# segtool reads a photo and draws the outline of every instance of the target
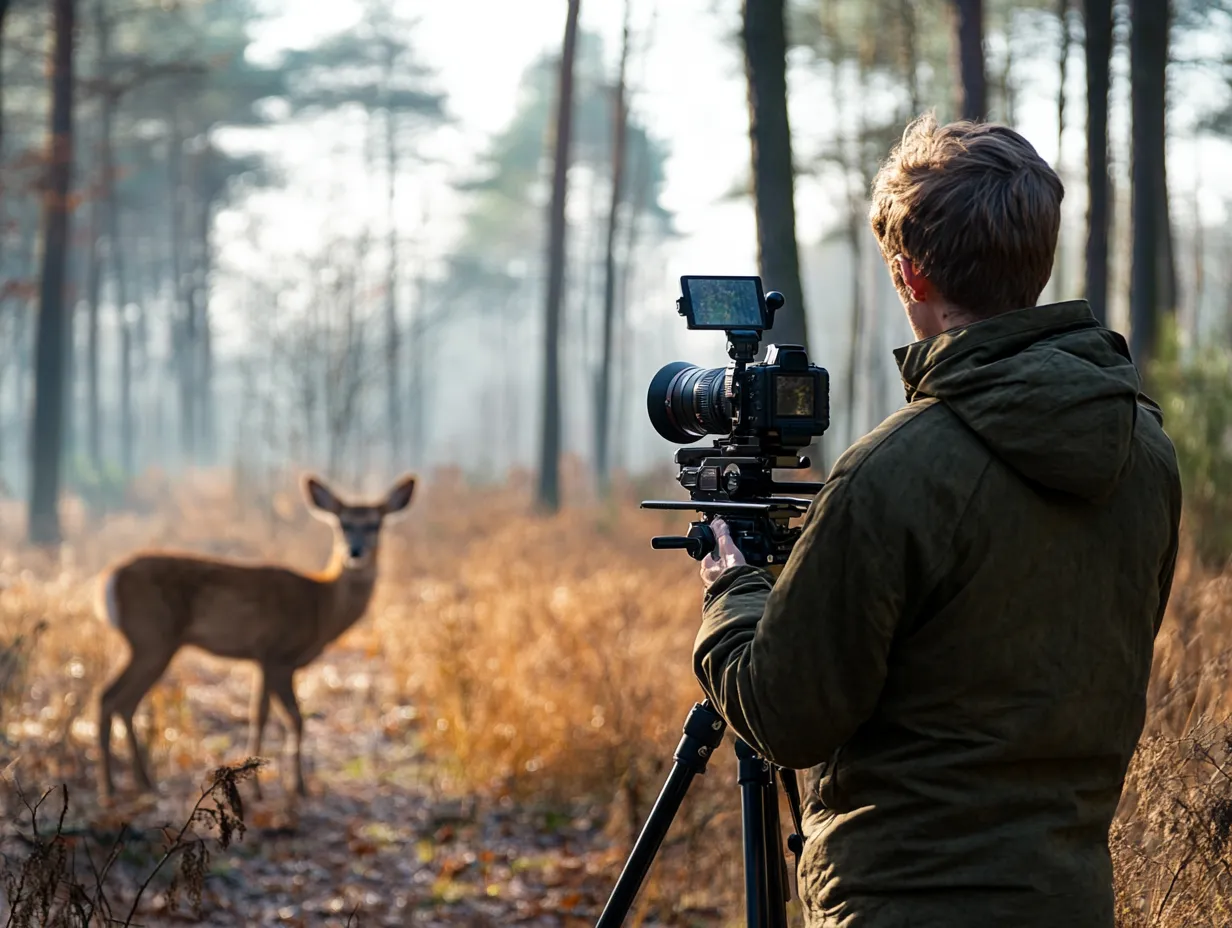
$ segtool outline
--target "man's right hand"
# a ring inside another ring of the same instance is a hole
[[[717,517],[710,522],[710,527],[716,537],[716,549],[703,559],[700,571],[704,589],[708,590],[724,571],[730,568],[746,564],[746,560],[732,538],[728,527],[722,519]]]

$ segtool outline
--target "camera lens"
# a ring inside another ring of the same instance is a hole
[[[706,369],[683,362],[673,362],[660,369],[652,379],[647,396],[648,415],[654,428],[663,438],[674,443],[689,444],[709,434],[727,434],[732,428],[730,411],[724,393],[725,368]]]

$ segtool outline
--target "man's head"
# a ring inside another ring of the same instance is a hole
[[[1060,221],[1060,206],[1065,191],[1059,177],[1020,134],[1003,125],[961,122],[939,126],[931,114],[913,121],[873,181],[870,222],[917,338],[927,338],[954,327],[1035,305],[1051,274]]]

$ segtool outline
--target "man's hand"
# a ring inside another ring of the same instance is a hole
[[[721,518],[714,518],[709,525],[716,538],[716,549],[703,559],[700,571],[704,589],[708,590],[723,572],[729,568],[746,564],[745,558],[735,544],[725,523]]]

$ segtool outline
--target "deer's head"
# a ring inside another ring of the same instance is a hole
[[[374,566],[379,545],[380,531],[386,519],[406,509],[411,500],[416,479],[409,475],[401,478],[381,502],[353,505],[344,502],[321,480],[313,475],[303,478],[303,489],[310,511],[333,527],[335,534],[335,548],[345,570],[363,570]]]

